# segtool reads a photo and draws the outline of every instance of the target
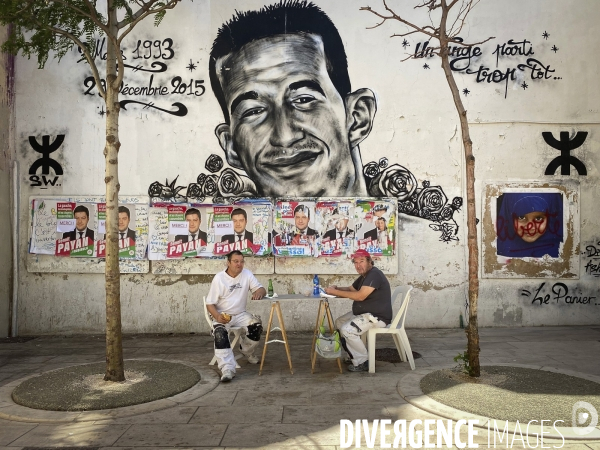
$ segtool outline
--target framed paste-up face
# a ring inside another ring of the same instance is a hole
[[[531,183],[505,183],[487,185],[483,225],[483,277],[545,277],[549,276],[566,277],[574,276],[579,270],[575,260],[576,247],[579,240],[579,215],[576,190],[568,186],[538,187]]]

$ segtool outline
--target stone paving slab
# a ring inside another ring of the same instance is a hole
[[[224,434],[228,427],[226,424],[154,424],[150,425],[144,424],[134,424],[129,427],[118,439],[114,444],[118,446],[146,447],[157,446],[155,447],[169,446],[178,447],[185,446],[194,446],[200,443],[205,446],[220,446]]]
[[[120,425],[114,424],[109,427],[103,425],[85,424],[64,424],[58,425],[40,424],[27,433],[10,444],[10,445],[31,447],[98,446],[103,446],[112,445],[131,425]]]

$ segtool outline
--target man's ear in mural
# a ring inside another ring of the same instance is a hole
[[[225,153],[226,158],[229,165],[235,168],[243,169],[243,167],[237,153],[236,152],[233,147],[233,142],[230,125],[225,123],[221,123],[215,128],[215,133],[219,141],[221,147]]]
[[[370,134],[373,124],[377,108],[377,104],[375,95],[370,89],[362,88],[347,95],[345,99],[346,116],[348,135],[348,139],[351,148],[355,147],[361,142]]]

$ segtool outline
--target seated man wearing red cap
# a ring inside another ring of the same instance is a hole
[[[369,253],[365,250],[359,249],[352,256],[356,271],[360,274],[359,278],[349,287],[330,286],[324,290],[328,294],[353,300],[352,311],[336,319],[335,326],[340,332],[342,345],[351,358],[352,364],[348,366],[349,371],[354,372],[368,371],[368,352],[360,336],[372,328],[382,328],[391,323],[392,317],[391,291],[390,284],[381,270],[375,267]]]

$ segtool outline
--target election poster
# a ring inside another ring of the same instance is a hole
[[[168,222],[168,230],[167,259],[177,259],[198,257],[206,248],[208,239],[207,232],[201,229],[202,218],[200,210],[196,207],[185,204],[171,204],[167,206]]]
[[[356,248],[365,250],[374,256],[393,256],[395,252],[395,225],[396,211],[394,201],[380,200],[375,201],[367,200],[357,200],[355,209],[356,229]]]
[[[136,209],[134,204],[121,204],[118,209],[118,221],[119,259],[136,259]],[[106,203],[97,203],[98,233],[98,238],[96,242],[96,256],[102,258],[106,258]]]
[[[213,253],[216,255],[225,255],[234,250],[240,250],[242,254],[250,256],[261,251],[262,245],[254,243],[255,237],[253,229],[253,204],[247,204],[237,205],[214,205],[213,227],[215,238],[215,243]]]
[[[95,229],[97,213],[96,203],[78,203],[65,201],[56,203],[56,229],[55,256],[88,257],[95,257]]]
[[[272,236],[273,248],[273,253],[277,256],[288,256],[292,257],[311,256],[315,256],[318,234],[315,228],[315,202],[303,201],[277,201],[274,227]]]
[[[352,252],[354,248],[355,231],[354,204],[352,201],[321,201],[316,203],[315,214],[317,229],[320,235],[320,240],[318,244],[318,256],[331,256],[338,257]]]

